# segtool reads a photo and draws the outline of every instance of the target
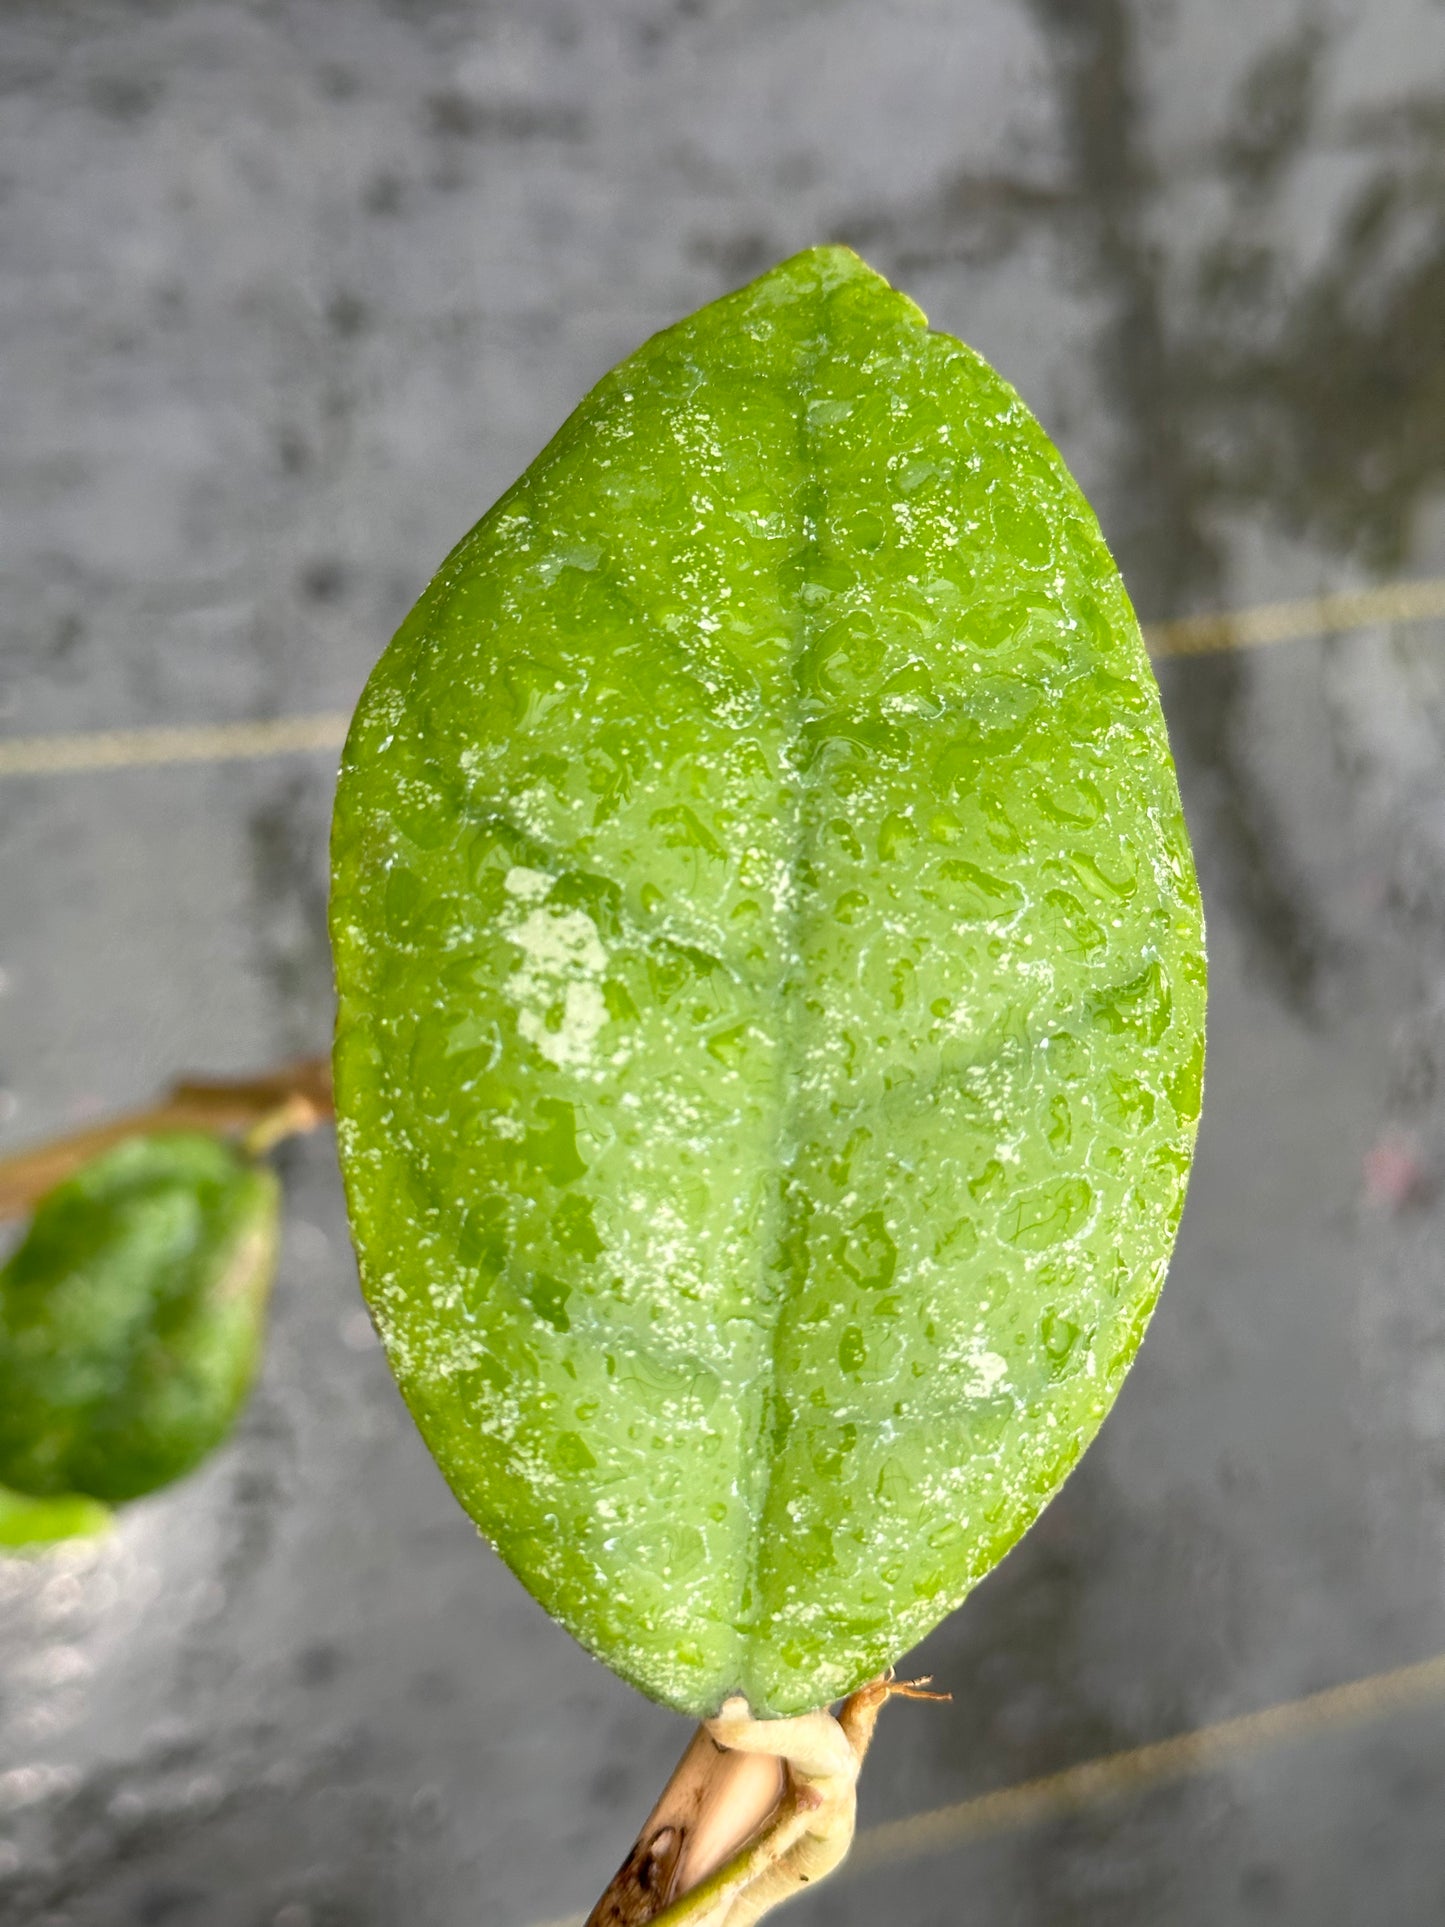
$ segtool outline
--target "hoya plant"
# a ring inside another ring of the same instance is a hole
[[[852,1781],[896,1660],[963,1600],[1055,1494],[1108,1411],[1155,1305],[1183,1201],[1201,1095],[1205,977],[1200,903],[1158,698],[1134,615],[1094,518],[1047,436],[1007,382],[844,248],[814,248],[655,337],[608,375],[445,562],[369,680],[348,737],[335,812],[331,919],[339,995],[335,1069],[340,1149],[364,1289],[409,1409],[462,1504],[544,1608],[623,1679],[706,1726],[594,1920],[746,1923],[836,1859],[851,1825]],[[725,1824],[708,1821],[719,1786],[745,1780]]]
[[[261,1155],[283,1136],[314,1126],[329,1109],[329,1083],[316,1065],[301,1065],[240,1084],[184,1084],[160,1107],[7,1159],[0,1166],[0,1218],[30,1215],[29,1227],[0,1270],[0,1553],[31,1549],[105,1530],[114,1507],[171,1484],[196,1468],[231,1433],[259,1363],[276,1254],[280,1187]]]
[[[52,1526],[66,1520],[55,1508],[89,1500],[76,1516],[80,1524],[95,1518],[94,1508],[126,1501],[173,1481],[198,1464],[229,1430],[252,1376],[274,1261],[277,1193],[274,1178],[215,1137],[193,1133],[131,1138],[94,1160],[45,1199],[18,1249],[0,1272],[0,1481],[13,1492],[50,1503]],[[44,1526],[47,1519],[12,1502],[0,1512],[0,1538]]]

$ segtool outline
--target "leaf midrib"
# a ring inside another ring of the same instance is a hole
[[[790,571],[801,561],[795,580],[787,717],[780,760],[791,773],[780,816],[794,880],[812,855],[806,801],[812,782],[797,769],[796,753],[801,745],[805,705],[800,674],[815,637],[808,594],[818,553],[819,517],[809,523],[807,493],[825,491],[816,459],[817,439],[809,408],[816,372],[828,349],[834,288],[820,288],[820,325],[801,348],[794,382],[799,542],[787,559]],[[765,1524],[772,1507],[780,1460],[779,1339],[795,1294],[797,1272],[790,1266],[771,1310],[758,1387],[758,1425],[754,1474],[747,1480],[749,1533],[732,1623],[739,1628],[738,1678],[729,1689],[742,1691],[752,1700],[754,1648],[768,1616],[761,1588]],[[771,1195],[758,1253],[760,1302],[767,1303],[770,1278],[787,1226],[786,1189],[796,1154],[799,1031],[803,1008],[794,981],[802,966],[807,910],[800,891],[793,887],[779,945],[777,1091],[765,1176]],[[743,1596],[752,1602],[744,1615]]]

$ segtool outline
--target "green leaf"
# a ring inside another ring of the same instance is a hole
[[[364,1286],[416,1421],[462,1502],[535,1596],[594,1653],[656,1698],[699,1715],[736,1687],[768,1715],[812,1709],[856,1686],[925,1634],[1011,1546],[1066,1475],[1109,1407],[1153,1308],[1181,1207],[1199,1105],[1204,994],[1201,909],[1156,691],[1133,614],[1093,517],[1041,429],[1006,382],[844,249],[815,249],[653,339],[599,384],[528,471],[450,556],[370,679],[347,742],[333,835],[340,1139]]]
[[[73,1494],[49,1498],[37,1498],[0,1487],[0,1553],[33,1550],[72,1538],[96,1536],[106,1530],[111,1520],[110,1509],[93,1499]]]
[[[78,1494],[112,1505],[150,1491],[189,1472],[229,1433],[254,1374],[275,1258],[278,1194],[275,1178],[215,1137],[195,1133],[131,1138],[98,1157],[44,1198],[22,1243],[0,1272],[0,1480],[24,1495],[69,1502]]]

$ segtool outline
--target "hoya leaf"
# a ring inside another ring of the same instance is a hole
[[[414,1417],[462,1502],[541,1603],[624,1678],[693,1715],[740,1689],[759,1713],[792,1715],[846,1693],[925,1634],[1016,1541],[1094,1435],[1141,1340],[1180,1215],[1200,1099],[1204,990],[1201,909],[1156,691],[1133,614],[1095,521],[1050,442],[1009,385],[845,249],[809,251],[651,340],[599,384],[533,465],[449,557],[368,682],[346,749],[334,828],[333,933],[340,997],[336,1066],[341,1145],[364,1286]]]
[[[36,1550],[71,1538],[95,1536],[107,1529],[111,1518],[110,1510],[98,1501],[81,1495],[67,1494],[41,1499],[0,1486],[0,1553]]]
[[[131,1138],[98,1157],[43,1199],[23,1241],[0,1271],[0,1480],[22,1494],[57,1500],[79,1495],[112,1505],[153,1490],[190,1471],[228,1434],[254,1375],[275,1259],[278,1193],[274,1177],[213,1136],[187,1133]]]

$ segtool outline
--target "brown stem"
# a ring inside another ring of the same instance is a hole
[[[882,1707],[890,1697],[947,1698],[920,1690],[928,1683],[894,1684],[891,1674],[867,1684],[843,1703],[836,1719],[825,1710],[793,1719],[754,1721],[743,1700],[728,1701],[719,1716],[699,1727],[629,1855],[589,1917],[589,1927],[750,1927],[783,1900],[830,1872],[847,1854],[854,1828],[858,1776]]]
[[[181,1080],[161,1103],[41,1144],[0,1161],[0,1220],[27,1215],[45,1194],[97,1154],[130,1136],[166,1131],[199,1130],[244,1136],[256,1156],[285,1136],[315,1128],[334,1115],[329,1059],[319,1057],[302,1060],[257,1077],[238,1080]]]

